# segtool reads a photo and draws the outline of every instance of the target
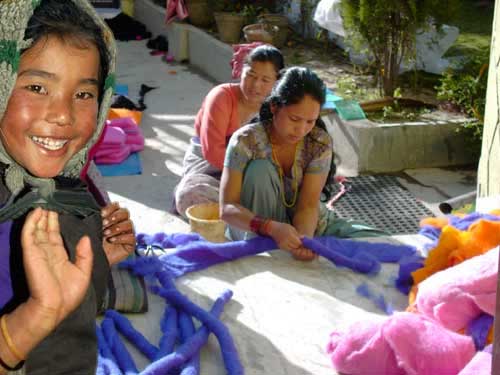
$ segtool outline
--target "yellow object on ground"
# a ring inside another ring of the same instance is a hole
[[[134,13],[134,0],[121,0],[121,8],[123,12],[124,13],[131,17],[133,17]]]
[[[190,207],[186,210],[186,215],[189,219],[192,232],[196,232],[203,236],[207,240],[213,242],[226,242],[225,233],[225,221],[220,220],[219,211],[219,203],[200,203],[202,204],[197,204]]]

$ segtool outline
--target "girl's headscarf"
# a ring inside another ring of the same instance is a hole
[[[17,78],[21,52],[32,45],[32,40],[24,40],[27,25],[36,7],[40,5],[41,0],[0,0],[0,119],[2,118]],[[103,129],[112,98],[115,78],[115,64],[116,52],[113,34],[96,12],[92,5],[86,0],[67,0],[90,15],[95,22],[103,31],[103,35],[109,54],[109,68],[105,80],[104,89],[100,103],[96,129],[88,143],[76,154],[69,160],[60,176],[78,179],[87,161],[90,148],[96,143]],[[4,207],[11,205],[15,198],[26,186],[31,186],[36,195],[37,201],[48,202],[54,202],[54,195],[56,191],[56,186],[53,178],[40,178],[33,176],[13,159],[6,151],[4,147],[0,141],[0,162],[8,166],[5,172],[5,184],[11,195],[11,199]],[[3,208],[0,212],[0,221],[18,216],[15,212],[2,215]],[[45,205],[46,208],[53,208],[50,203]],[[13,211],[27,211],[17,208]],[[37,205],[30,202],[31,206]]]

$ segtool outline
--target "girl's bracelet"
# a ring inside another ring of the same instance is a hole
[[[6,345],[15,358],[19,361],[23,361],[25,359],[24,358],[16,347],[8,331],[6,323],[6,315],[3,315],[0,319],[0,326],[1,330],[4,340],[6,343]]]
[[[12,367],[6,364],[4,360],[0,357],[0,367],[7,371],[15,371],[19,370],[23,367],[25,362],[23,361],[18,362],[18,363],[16,366]]]

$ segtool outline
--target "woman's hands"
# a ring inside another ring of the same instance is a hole
[[[275,221],[272,221],[269,225],[269,234],[275,241],[280,249],[290,251],[295,259],[303,261],[310,261],[316,258],[317,256],[314,252],[302,246],[302,237],[292,225]]]
[[[293,257],[298,260],[303,261],[311,261],[317,258],[318,256],[317,254],[310,250],[302,246],[292,251],[291,252]]]
[[[36,326],[38,331],[31,334],[39,334],[42,338],[49,334],[61,321],[81,303],[89,286],[93,262],[93,254],[89,237],[82,237],[76,247],[76,256],[74,264],[69,259],[61,236],[57,213],[37,208],[28,215],[21,233],[21,242],[23,250],[23,262],[30,294],[26,306],[32,313],[32,317],[38,319]]]
[[[120,207],[118,203],[111,203],[102,209],[101,213],[103,220],[103,230],[104,236],[103,241],[103,245],[109,264],[113,265],[128,257],[135,249],[136,241],[133,224],[129,217],[129,213],[127,209]]]

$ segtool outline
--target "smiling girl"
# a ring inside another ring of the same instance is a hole
[[[109,265],[123,258],[134,248],[135,238],[128,213],[114,203],[102,209],[79,177],[87,161],[88,151],[101,135],[111,99],[115,53],[112,35],[87,0],[17,0],[0,1],[0,373],[21,369],[27,374],[95,374],[97,347],[95,333],[95,316],[102,302],[109,275]]]

